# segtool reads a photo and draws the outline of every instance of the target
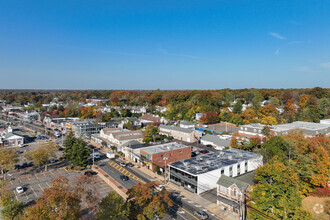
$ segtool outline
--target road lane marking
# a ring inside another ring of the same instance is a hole
[[[55,174],[50,170],[49,172],[53,175]]]
[[[44,189],[40,186],[42,185],[38,184],[40,188],[42,191],[43,193],[44,191]]]
[[[36,197],[38,197],[35,191],[31,185],[31,188],[34,193]]]
[[[129,177],[130,177],[135,180],[142,183],[146,183],[146,182],[139,178],[135,175],[134,174],[127,170],[123,167],[119,165],[118,164],[113,162],[109,162],[108,164],[110,165],[118,171],[123,174]]]

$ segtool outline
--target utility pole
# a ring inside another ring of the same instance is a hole
[[[165,157],[162,159],[165,161],[164,174],[164,184],[166,184],[166,160],[169,158]]]
[[[94,149],[93,147],[93,152],[92,157],[93,165],[94,167]]]

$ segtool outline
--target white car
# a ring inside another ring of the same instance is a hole
[[[24,191],[23,187],[19,186],[20,187],[16,187],[16,190],[18,194],[25,192]]]

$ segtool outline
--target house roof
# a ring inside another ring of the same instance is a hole
[[[173,126],[164,125],[160,125],[159,128],[162,129],[172,130],[185,133],[189,133],[189,134],[195,131],[193,130],[195,129],[184,128]]]
[[[132,140],[130,141],[129,141],[121,145],[123,147],[128,147],[134,149],[138,148],[143,147],[143,143],[140,142],[136,140]]]
[[[225,147],[230,145],[230,141],[224,139],[220,139],[218,136],[209,134],[206,134],[206,135],[202,137],[202,140],[211,142],[215,145],[220,146],[225,146]]]
[[[126,129],[116,128],[103,128],[103,133],[107,135],[109,135],[111,133],[115,132],[119,132],[130,131]]]
[[[189,126],[190,125],[194,125],[194,124],[188,121],[182,120],[181,122],[180,120],[180,125],[185,125]]]
[[[150,114],[145,114],[139,118],[141,119],[149,121],[152,121],[156,123],[160,123],[160,118],[158,117],[156,117]]]
[[[235,178],[230,177],[223,175],[221,175],[221,176],[217,182],[217,184],[223,186],[227,188],[234,184],[236,184],[236,186],[240,189],[246,189],[250,184],[247,183],[242,181]]]
[[[257,182],[254,177],[255,177],[255,171],[250,171],[252,172],[245,173],[241,175],[234,178],[235,179],[239,180],[248,184],[251,186],[256,184]]]

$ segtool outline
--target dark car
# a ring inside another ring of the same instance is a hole
[[[199,151],[199,152],[203,154],[209,153],[209,151],[204,149]]]
[[[92,176],[97,174],[97,172],[93,171],[86,171],[85,170],[84,175],[88,176]]]
[[[127,163],[126,166],[130,167],[134,167],[134,164],[130,163]]]
[[[61,147],[60,148],[59,146],[58,151],[63,151],[65,149]]]
[[[129,177],[125,175],[121,175],[120,177],[122,181],[128,181],[129,179]]]
[[[191,152],[191,157],[194,157],[198,155],[194,152]]]
[[[210,145],[206,145],[206,147],[212,148],[214,146]]]
[[[14,169],[16,170],[21,169],[21,165],[17,164],[16,163]]]
[[[28,167],[28,163],[27,162],[23,162],[22,166],[21,167],[23,168]]]
[[[207,215],[208,214],[203,211],[194,211],[194,215],[203,220],[208,219],[209,216]]]

